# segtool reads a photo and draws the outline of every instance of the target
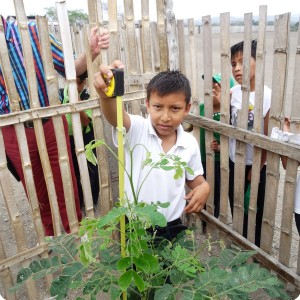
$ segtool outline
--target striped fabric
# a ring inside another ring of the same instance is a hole
[[[12,22],[7,22],[2,16],[2,21],[4,26],[4,30],[11,66],[16,87],[20,98],[21,108],[22,110],[26,110],[30,108],[30,104],[26,74],[20,36],[16,21]],[[49,106],[49,102],[47,93],[45,77],[42,61],[36,23],[34,21],[30,21],[28,25],[34,60],[38,90],[39,100],[41,107]],[[63,76],[65,76],[62,46],[54,37],[50,35],[51,48],[54,66],[57,72]],[[10,112],[9,103],[2,71],[0,65],[0,114],[6,114]]]

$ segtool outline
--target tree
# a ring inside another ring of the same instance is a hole
[[[68,14],[70,25],[77,25],[81,26],[84,24],[88,23],[88,15],[85,13],[84,13],[82,9],[78,10],[68,10]],[[47,12],[45,14],[50,22],[57,22],[58,20],[57,16],[56,9],[55,7],[49,7],[43,9]]]

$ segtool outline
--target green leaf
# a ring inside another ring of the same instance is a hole
[[[167,171],[173,170],[175,168],[172,166],[160,166],[162,170]]]
[[[154,274],[158,272],[159,270],[159,263],[157,257],[149,253],[144,253],[140,256],[146,261],[147,261],[150,267],[149,272],[150,273]]]
[[[50,295],[52,296],[65,297],[68,291],[70,283],[71,283],[71,277],[69,276],[59,276],[53,280],[50,289]]]
[[[119,289],[115,287],[117,286],[112,285],[110,288],[110,296],[111,298],[109,299],[114,300],[120,299],[120,298],[122,291]]]
[[[62,274],[68,276],[73,276],[83,270],[84,266],[79,262],[75,262],[69,266],[65,267],[63,270]]]
[[[177,285],[183,283],[181,282],[186,282],[188,280],[184,273],[182,271],[174,269],[170,271],[170,280],[173,284]]]
[[[160,227],[164,227],[167,226],[167,222],[165,217],[162,213],[158,212],[153,212],[148,215],[150,219],[152,226],[155,227],[156,225]]]
[[[194,175],[194,171],[190,168],[189,167],[185,167],[185,169],[189,174]]]
[[[141,269],[142,270],[146,273],[149,273],[150,269],[150,266],[148,262],[144,259],[140,257],[136,258],[135,256],[133,259],[133,261],[137,268]]]
[[[33,274],[32,279],[34,280],[38,280],[42,278],[47,274],[47,270],[43,269],[45,270],[40,271],[37,273]]]
[[[157,202],[157,206],[162,208],[166,208],[170,206],[170,202]]]
[[[237,251],[230,249],[224,249],[220,254],[220,264],[221,264],[225,267],[231,267],[238,266],[246,262],[248,259],[249,258],[255,254],[256,254],[256,251],[242,251],[242,250],[237,252]]]
[[[71,288],[69,289],[78,289],[82,287],[83,286],[83,282],[81,281],[72,281],[72,282],[69,287]]]
[[[130,267],[131,265],[131,257],[125,257],[123,258],[122,258],[118,261],[117,266],[118,270],[124,270]]]
[[[118,207],[120,208],[113,208],[108,214],[101,217],[100,218],[97,225],[99,229],[100,228],[101,228],[110,224],[110,223],[117,222],[118,222],[121,216],[125,214],[127,210],[123,207]]]
[[[163,158],[160,162],[159,165],[160,163],[160,167],[164,166],[169,163],[169,160],[167,158]]]
[[[36,273],[42,270],[43,269],[40,263],[41,262],[35,261],[34,261],[30,263],[29,267],[32,271],[32,272]]]
[[[133,276],[133,270],[128,270],[119,277],[119,285],[122,291],[126,291],[130,284],[132,280]]]
[[[154,300],[163,300],[161,299],[168,300],[173,299],[172,295],[174,290],[173,286],[168,284],[164,284],[161,288],[156,291],[154,298]]]
[[[49,258],[42,258],[40,262],[40,263],[43,268],[44,269],[48,269],[52,266],[51,265]]]
[[[21,283],[26,281],[31,275],[33,273],[31,269],[29,268],[24,268],[20,270],[17,276],[17,283]]]
[[[134,271],[133,272],[133,278],[136,285],[139,291],[142,292],[145,290],[145,283],[141,277]]]

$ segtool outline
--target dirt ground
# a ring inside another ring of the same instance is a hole
[[[16,202],[21,218],[23,222],[23,226],[29,248],[34,247],[37,243],[34,227],[32,221],[30,207],[23,189],[22,185],[12,177],[12,181],[14,189]],[[3,242],[6,255],[11,256],[17,252],[16,246],[10,223],[10,219],[7,210],[3,197],[1,188],[0,190],[0,237]],[[277,258],[279,248],[280,228],[283,197],[282,199],[283,190],[284,170],[281,169],[280,185],[279,192],[278,203],[276,211],[276,224],[273,242],[272,255]],[[267,33],[266,72],[265,82],[270,88],[272,85],[272,57],[273,33]],[[295,270],[297,263],[297,259],[299,238],[295,225],[293,231],[293,240],[290,263],[290,268]],[[219,35],[214,33],[213,38],[214,51],[213,53],[214,73],[221,71],[220,70],[219,43]],[[200,69],[203,64],[201,37],[197,40],[198,46],[198,56],[199,87],[199,91],[203,90],[203,81],[200,76],[204,71]],[[231,44],[243,40],[243,36],[242,32],[237,34],[232,34]],[[292,55],[289,64],[289,78],[292,78],[294,71],[294,55]],[[296,49],[297,41],[297,33],[291,33],[291,49]],[[291,88],[292,80],[288,80],[287,98],[290,99],[292,90]],[[298,294],[292,287],[288,287],[292,299],[295,299]],[[259,294],[253,299],[268,299],[265,295]],[[25,294],[20,293],[17,299],[28,299]],[[286,108],[287,115],[289,115],[290,109],[290,105],[287,103]],[[0,281],[0,294],[4,294],[2,283]],[[17,271],[16,268],[13,268],[14,279]]]

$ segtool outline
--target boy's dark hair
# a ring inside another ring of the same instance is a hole
[[[86,70],[85,72],[78,76],[77,76],[80,80],[82,82],[86,79],[88,78],[88,74]]]
[[[186,104],[189,104],[191,99],[191,90],[190,83],[186,76],[182,73],[177,70],[175,71],[164,71],[159,73],[151,79],[147,87],[147,98],[149,102],[152,93],[156,93],[157,95],[161,97],[174,93],[184,93],[185,97]]]
[[[243,50],[244,42],[242,41],[232,46],[231,47],[231,57],[233,57],[238,53],[243,53]],[[256,60],[256,54],[257,44],[257,40],[252,40],[251,45],[251,57],[255,59],[253,60]]]

